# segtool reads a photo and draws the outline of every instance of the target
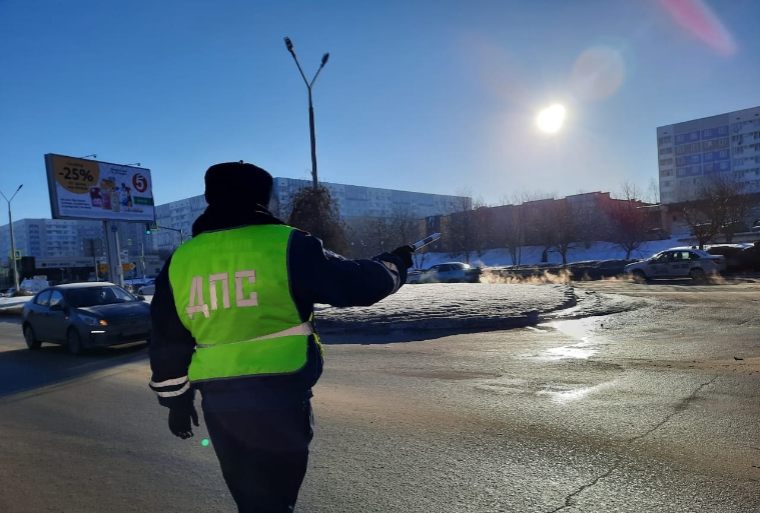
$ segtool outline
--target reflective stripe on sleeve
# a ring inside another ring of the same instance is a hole
[[[162,392],[156,391],[156,394],[160,397],[173,397],[178,396],[186,392],[190,388],[190,384],[188,381],[184,386],[179,389],[175,391],[166,392]]]
[[[182,384],[188,381],[188,376],[186,375],[181,377],[167,380],[159,382],[150,381],[150,386],[153,388],[160,388],[169,386],[178,385]]]

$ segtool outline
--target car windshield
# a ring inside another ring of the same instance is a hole
[[[100,287],[90,287],[66,290],[66,296],[69,303],[75,307],[84,307],[137,301],[136,297],[132,295],[120,287],[116,286],[104,286]]]

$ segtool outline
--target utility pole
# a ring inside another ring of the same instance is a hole
[[[317,189],[318,183],[317,170],[316,147],[315,135],[314,112],[312,98],[312,88],[319,74],[328,61],[330,54],[326,52],[322,57],[320,66],[310,82],[308,81],[302,69],[295,53],[293,43],[289,37],[285,37],[284,39],[287,50],[292,56],[295,62],[299,72],[307,88],[308,93],[309,115],[310,141],[312,168],[312,176],[313,188]]]
[[[11,247],[11,256],[9,260],[12,264],[14,279],[15,290],[19,291],[19,280],[16,259],[16,255],[15,240],[13,232],[13,225],[11,207],[11,203],[15,196],[23,186],[21,183],[9,200],[1,191],[0,194],[6,201],[8,205],[9,228],[9,232]]]

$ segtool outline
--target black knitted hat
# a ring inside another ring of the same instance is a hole
[[[252,202],[267,207],[271,197],[273,182],[272,176],[265,170],[254,165],[240,161],[216,164],[210,167],[205,174],[205,200],[210,205],[218,205],[230,202],[241,202],[245,204]]]

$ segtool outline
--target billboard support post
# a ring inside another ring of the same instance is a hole
[[[107,258],[109,273],[109,281],[120,286],[124,286],[123,275],[123,270],[121,261],[117,228],[113,221],[103,220],[103,227],[107,244]]]

